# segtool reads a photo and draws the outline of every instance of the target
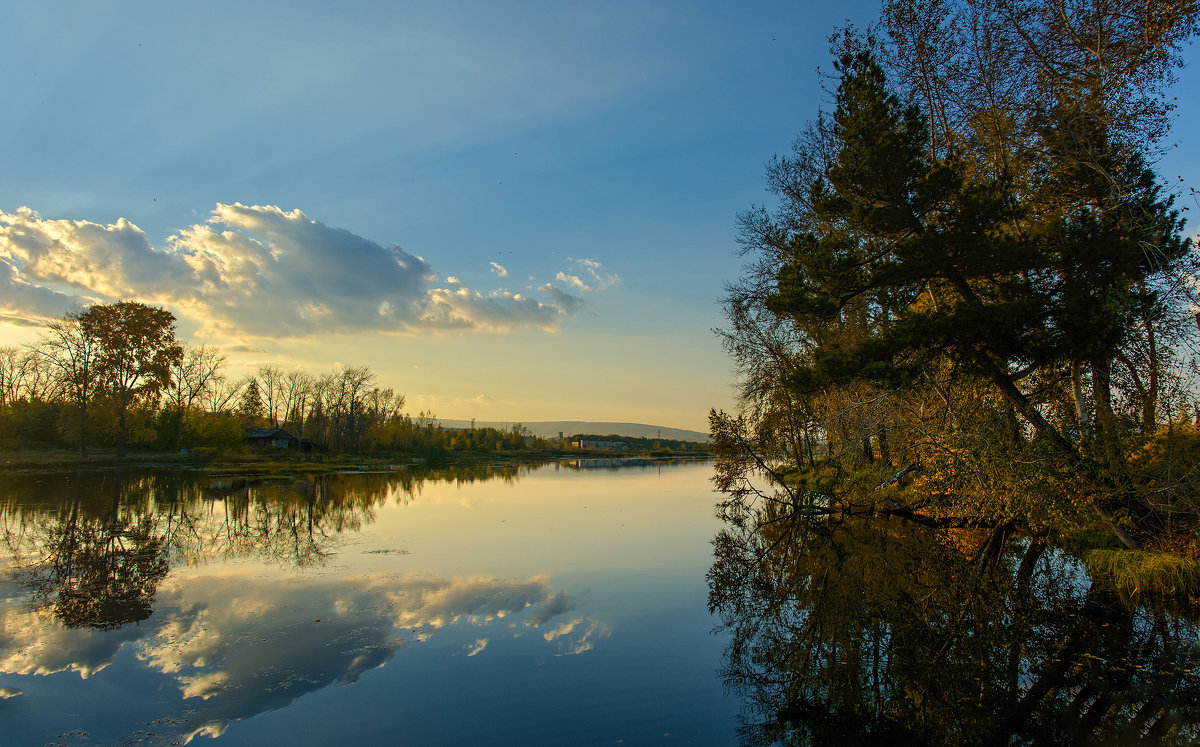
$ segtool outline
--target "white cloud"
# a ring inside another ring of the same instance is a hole
[[[585,292],[589,292],[593,289],[588,285],[577,275],[570,275],[561,271],[555,276],[559,281]]]
[[[27,207],[0,217],[0,319],[34,321],[61,314],[74,304],[130,298],[166,305],[178,315],[196,320],[205,334],[263,338],[300,337],[331,332],[374,330],[404,333],[455,330],[499,333],[529,326],[553,331],[577,309],[581,300],[567,292],[545,286],[546,302],[504,291],[483,292],[466,287],[457,276],[447,276],[443,287],[434,287],[439,277],[428,262],[395,246],[384,246],[347,231],[311,219],[299,210],[285,211],[275,206],[250,206],[219,203],[208,220],[172,234],[162,249],[154,248],[143,231],[123,218],[108,226],[85,221],[45,220]],[[591,286],[579,281],[576,288],[602,290],[597,262],[578,261]],[[504,278],[508,270],[493,261],[492,270]]]
[[[484,295],[457,284],[452,288],[430,289],[420,310],[419,322],[421,327],[448,330],[458,329],[503,332],[518,327],[534,326],[550,331],[557,329],[561,319],[571,313],[566,308],[553,304],[544,304],[522,295],[503,292]]]
[[[497,262],[492,261],[490,263],[492,270],[497,276],[502,278],[508,276],[508,270]]]
[[[578,260],[567,258],[578,266],[578,274],[573,274],[563,271],[557,273],[556,278],[561,282],[583,292],[603,291],[619,283],[621,279],[615,274],[603,272],[601,263],[586,258]]]
[[[563,310],[565,314],[570,315],[574,313],[582,303],[582,299],[559,289],[548,283],[538,289],[543,293],[549,296],[553,305]]]
[[[26,282],[41,284],[58,284],[89,293],[115,298],[133,295],[148,287],[177,275],[183,268],[178,258],[153,250],[144,232],[125,219],[120,219],[114,224],[102,225],[85,221],[59,220],[42,220],[36,212],[24,207],[13,214],[0,213],[0,255],[9,265],[18,269]]]
[[[21,277],[15,265],[0,255],[0,321],[16,324],[34,325],[44,318],[58,316],[71,307],[85,305],[87,299],[71,294],[64,293],[32,283]]]

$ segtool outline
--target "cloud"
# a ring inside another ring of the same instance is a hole
[[[561,271],[557,273],[556,278],[560,281],[585,292],[589,292],[593,289],[588,285],[577,275],[570,275]]]
[[[309,218],[300,210],[218,203],[209,219],[172,234],[161,249],[154,248],[143,231],[125,219],[106,225],[84,221],[45,220],[27,207],[0,216],[0,320],[36,321],[61,314],[73,304],[132,298],[167,306],[179,316],[197,320],[204,333],[253,338],[305,337],[324,333],[374,330],[409,334],[443,331],[503,332],[530,327],[554,331],[579,308],[580,299],[565,290],[544,288],[545,301],[505,291],[483,292],[469,288],[453,275],[440,284],[431,263],[394,245],[386,246]],[[606,287],[596,262],[577,260],[588,283],[565,281],[567,285],[590,291]],[[508,270],[493,261],[492,270],[503,278]]]
[[[558,592],[551,595],[542,603],[538,611],[526,621],[526,625],[533,627],[540,627],[556,617],[572,610],[574,606],[565,593]]]
[[[539,290],[550,297],[552,305],[563,310],[565,314],[572,315],[582,304],[582,299],[561,290],[548,283],[539,288]]]
[[[620,278],[615,274],[603,272],[601,263],[586,258],[576,260],[567,258],[578,266],[578,274],[573,274],[563,271],[557,272],[556,279],[579,291],[585,292],[602,291],[620,282]]]
[[[504,292],[485,295],[456,284],[448,288],[437,288],[429,290],[419,311],[418,323],[422,328],[444,330],[475,330],[491,332],[504,332],[517,327],[539,327],[548,331],[556,331],[562,318],[571,314],[566,309],[553,303],[544,304],[526,296]]]
[[[52,289],[31,283],[21,277],[15,265],[0,255],[0,321],[23,325],[38,325],[42,319],[61,315],[66,310],[76,305],[83,306],[87,300],[81,297],[56,291]]]
[[[177,257],[153,250],[144,232],[123,218],[113,224],[102,225],[85,221],[59,220],[42,220],[39,215],[25,206],[12,214],[0,212],[0,257],[19,272],[27,282],[39,284],[56,284],[92,294],[115,298],[140,294],[144,290],[175,277],[184,269]]]
[[[68,671],[75,672],[85,679],[107,668],[124,644],[138,639],[145,632],[137,626],[126,626],[117,630],[100,630],[92,628],[69,628],[63,625],[48,608],[21,608],[17,605],[10,605],[0,613],[0,673],[46,675]],[[20,590],[6,584],[3,589],[7,599],[18,598]]]

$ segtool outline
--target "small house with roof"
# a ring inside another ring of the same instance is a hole
[[[245,441],[248,445],[263,447],[273,447],[277,449],[293,449],[298,447],[298,439],[283,428],[251,428],[246,430]]]

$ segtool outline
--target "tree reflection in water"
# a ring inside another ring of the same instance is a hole
[[[1194,744],[1200,738],[1200,660],[1195,613],[1129,602],[1087,575],[1066,555],[1002,531],[936,530],[895,517],[799,517],[784,504],[764,503],[765,509],[734,517],[714,541],[716,558],[709,572],[710,607],[731,634],[723,675],[727,686],[747,700],[740,734],[745,744]]]
[[[186,743],[198,735],[220,736],[231,723],[283,707],[330,685],[354,683],[363,673],[387,664],[401,648],[438,638],[438,645],[470,658],[498,640],[502,649],[518,638],[540,657],[582,654],[610,635],[612,626],[577,609],[577,602],[544,573],[507,577],[488,574],[452,575],[408,570],[389,563],[342,566],[329,562],[343,543],[373,522],[384,504],[411,503],[430,482],[516,481],[529,467],[482,467],[276,479],[221,477],[175,471],[40,476],[0,475],[0,557],[0,580],[8,603],[0,606],[0,674],[27,677],[76,672],[90,684],[75,686],[73,707],[47,715],[58,735],[76,726],[94,699],[106,699],[113,682],[122,693],[129,678],[157,678],[155,694],[128,705],[164,742]],[[123,714],[92,720],[87,738],[105,743],[132,742]],[[278,566],[267,572],[244,559]]]
[[[200,473],[179,471],[87,473],[66,477],[7,475],[0,486],[0,516],[3,545],[13,557],[15,577],[33,593],[34,604],[47,608],[66,626],[107,630],[147,619],[153,613],[156,590],[173,565],[199,565],[216,561],[251,558],[290,568],[319,567],[328,561],[344,537],[375,521],[376,507],[388,502],[410,503],[429,481],[465,483],[490,479],[514,481],[527,467],[470,465],[441,469],[344,476],[333,474],[288,478],[234,477],[216,478]]]
[[[99,481],[89,501],[78,491],[55,511],[24,513],[22,522],[6,522],[5,532],[8,548],[18,560],[19,577],[33,590],[36,603],[52,608],[53,614],[69,627],[87,627],[107,630],[147,619],[152,613],[157,585],[168,574],[167,545],[156,529],[156,517],[140,506],[122,510],[123,482],[119,473]]]

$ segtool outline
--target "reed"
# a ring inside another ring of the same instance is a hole
[[[1140,594],[1154,597],[1197,596],[1200,591],[1200,561],[1162,552],[1119,549],[1093,549],[1082,554],[1083,562],[1092,573],[1107,578],[1120,590],[1132,596]]]

